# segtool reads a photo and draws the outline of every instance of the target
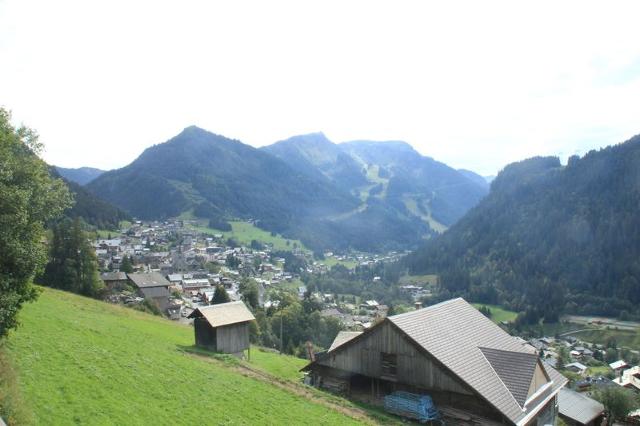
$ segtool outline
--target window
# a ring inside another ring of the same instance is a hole
[[[381,376],[394,377],[397,375],[397,354],[391,354],[382,352],[381,355]]]

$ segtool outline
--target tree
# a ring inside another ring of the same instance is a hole
[[[133,273],[133,264],[130,257],[126,255],[123,258],[120,268],[121,273],[122,272],[129,273]]]
[[[259,306],[259,290],[257,285],[255,281],[247,279],[244,279],[240,284],[239,289],[242,295],[242,299],[255,311]]]
[[[239,258],[233,255],[235,254],[231,253],[226,257],[226,262],[225,262],[227,267],[233,269],[237,269],[241,262]]]
[[[230,298],[223,285],[218,285],[215,290],[214,295],[211,301],[211,305],[226,303],[230,302]]]
[[[14,128],[10,123],[10,113],[0,107],[0,310],[0,338],[17,325],[16,315],[23,303],[35,300],[38,292],[31,284],[32,279],[41,269],[46,261],[46,251],[42,241],[44,234],[44,224],[62,214],[65,209],[71,206],[72,198],[62,180],[51,178],[47,165],[37,156],[41,151],[42,145],[38,143],[36,132],[25,127]]]
[[[594,398],[604,404],[607,415],[608,424],[611,425],[615,419],[623,419],[627,416],[629,412],[636,408],[637,402],[636,397],[629,391],[621,387],[615,386],[600,389],[594,394]]]
[[[560,370],[564,369],[565,365],[569,363],[570,359],[570,357],[566,347],[562,346],[561,345],[558,349],[558,356],[556,364],[556,369]]]
[[[92,297],[99,297],[104,286],[99,278],[97,261],[95,253],[89,242],[87,235],[82,228],[81,221],[77,217],[73,222],[65,220],[52,227],[53,236],[50,246],[50,259],[45,268],[44,274],[39,281],[44,285]]]
[[[618,352],[616,349],[612,348],[608,348],[605,353],[605,360],[607,363],[611,363],[615,361],[619,358],[618,356]]]

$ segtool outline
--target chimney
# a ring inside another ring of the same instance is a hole
[[[422,308],[422,302],[418,301],[416,301],[414,305],[415,306],[415,310],[418,310]]]

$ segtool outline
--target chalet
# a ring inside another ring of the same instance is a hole
[[[558,394],[558,400],[559,416],[563,419],[566,424],[571,426],[576,425],[595,426],[600,425],[604,415],[604,406],[599,402],[592,399],[585,395],[563,387]]]
[[[213,305],[205,307],[200,307],[194,310],[187,318],[194,318],[194,325],[196,345],[205,347],[218,352],[234,354],[242,354],[245,349],[249,349],[249,322],[255,320],[255,318],[242,301],[233,302]]]
[[[626,369],[630,368],[630,366],[623,360],[619,360],[609,364],[610,368],[612,369],[619,375]]]
[[[588,367],[583,364],[579,362],[575,362],[565,365],[565,369],[575,373],[582,374],[580,375],[585,374],[588,368]]]
[[[169,304],[169,300],[170,292],[168,288],[171,284],[159,273],[132,273],[127,275],[128,277],[138,289],[138,294],[142,297],[153,300],[163,312],[166,310]]]
[[[636,392],[640,392],[640,366],[634,366],[634,367],[623,370],[621,376],[614,379],[613,382],[618,385],[632,390]]]
[[[128,279],[126,273],[122,272],[107,272],[101,274],[101,278],[107,288],[110,290],[122,288],[128,283]]]
[[[341,391],[357,399],[365,399],[372,403],[380,403],[380,398],[397,390],[429,394],[444,414],[461,410],[486,420],[514,425],[553,424],[556,416],[557,393],[568,382],[560,373],[540,361],[535,351],[519,342],[462,299],[458,298],[422,309],[386,318],[360,334],[340,333],[327,353],[320,354],[302,370],[309,372],[313,384],[320,387]]]
[[[176,286],[181,284],[183,279],[182,274],[178,274],[168,274],[167,277],[168,281],[173,285]]]
[[[186,292],[196,290],[196,291],[202,289],[212,287],[208,279],[204,279],[200,278],[201,279],[186,279],[182,280],[182,289]]]

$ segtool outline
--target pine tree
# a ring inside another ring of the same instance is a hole
[[[218,285],[215,290],[214,295],[211,301],[211,305],[226,303],[230,302],[230,298],[223,285]]]
[[[120,271],[123,272],[128,273],[132,273],[133,271],[133,264],[131,258],[126,255],[123,258],[120,268]]]
[[[44,274],[40,280],[42,284],[52,287],[57,288],[92,297],[98,297],[104,285],[99,278],[97,260],[94,251],[89,242],[79,219],[75,219],[72,223],[66,219],[53,227],[53,236],[50,248],[50,259],[45,268]]]

